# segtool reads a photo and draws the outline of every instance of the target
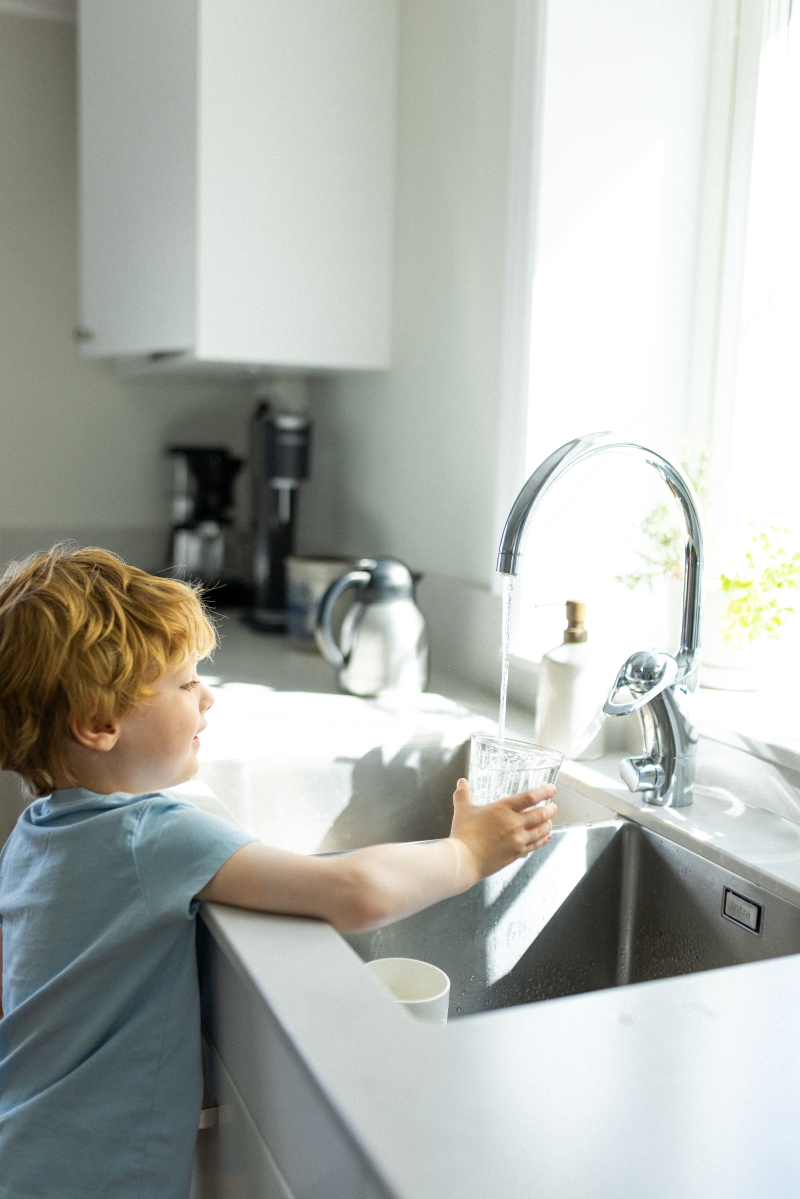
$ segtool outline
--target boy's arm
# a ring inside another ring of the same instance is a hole
[[[199,893],[198,898],[263,911],[323,918],[345,933],[379,926],[466,890],[476,882],[544,844],[550,838],[556,805],[532,806],[555,796],[555,787],[548,785],[484,806],[472,806],[467,783],[462,778],[455,793],[453,825],[448,839],[426,844],[385,844],[334,857],[315,857],[291,853],[254,842],[236,852]]]

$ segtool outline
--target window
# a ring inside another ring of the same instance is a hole
[[[800,33],[797,20],[790,21],[790,0],[772,0],[766,5],[764,42],[759,58],[748,209],[738,310],[732,314],[734,353],[728,394],[719,395],[717,418],[717,455],[725,466],[727,514],[733,528],[748,520],[787,525],[800,532],[800,489],[797,470],[800,447]]]
[[[537,30],[541,83],[536,91],[517,90],[517,103],[529,112],[529,210],[534,216],[527,278],[527,358],[518,352],[507,403],[526,401],[525,462],[517,452],[516,485],[558,444],[581,434],[609,427],[695,467],[707,455],[715,500],[708,525],[719,559],[750,520],[800,529],[800,491],[795,464],[800,446],[800,39],[787,0],[607,0],[550,0],[545,28]],[[628,459],[610,455],[567,476],[547,497],[528,538],[511,643],[516,654],[534,660],[560,639],[564,599],[581,597],[590,603],[589,625],[613,654],[626,654],[638,643],[676,648],[681,583],[660,577],[651,592],[633,592],[618,580],[634,571],[646,546],[641,524],[670,495],[653,471]],[[509,459],[501,492],[504,510],[509,491]],[[511,237],[522,246],[521,223]]]

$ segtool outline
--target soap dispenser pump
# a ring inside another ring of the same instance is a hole
[[[566,601],[567,623],[563,643],[543,655],[540,668],[534,739],[538,743],[560,751],[573,760],[592,760],[602,757],[604,752],[604,721],[602,705],[608,691],[604,674],[598,665],[590,647],[585,626],[586,604],[581,601]]]

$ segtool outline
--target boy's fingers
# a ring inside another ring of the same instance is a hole
[[[525,820],[525,827],[530,830],[535,829],[545,823],[551,821],[558,811],[557,805],[551,802],[522,814]]]
[[[548,820],[546,825],[537,830],[536,835],[530,838],[525,852],[530,853],[540,848],[545,844],[552,839],[552,826]]]
[[[531,840],[537,843],[541,843],[549,837],[552,832],[552,822],[549,820],[535,830],[529,830],[531,833]]]
[[[541,848],[546,844],[552,841],[552,831],[547,836],[538,841],[531,846],[530,852],[534,852]]]
[[[557,793],[556,787],[550,783],[540,786],[507,798],[503,801],[516,811],[523,811],[539,803],[552,799]]]
[[[459,778],[453,798],[455,803],[462,803],[470,801],[470,791],[468,781],[464,778]]]

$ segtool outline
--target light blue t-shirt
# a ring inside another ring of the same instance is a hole
[[[239,828],[168,795],[101,795],[81,788],[60,791],[27,807],[0,855],[0,917],[3,927],[3,1018],[0,1022],[0,1199],[187,1199],[202,1091],[194,897],[236,850],[254,839]]]

